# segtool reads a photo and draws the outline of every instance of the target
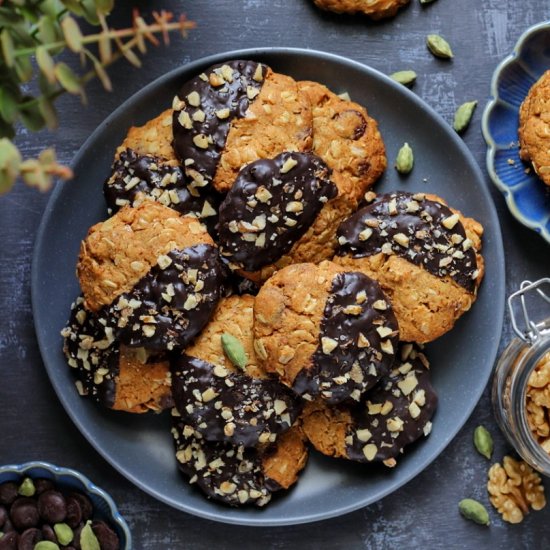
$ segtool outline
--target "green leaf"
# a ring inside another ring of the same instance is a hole
[[[19,114],[22,121],[26,128],[32,131],[37,131],[43,128],[46,122],[40,110],[38,103],[32,103],[25,107],[21,107]]]
[[[55,75],[58,81],[64,89],[70,93],[77,94],[81,93],[82,89],[81,83],[78,77],[70,68],[67,64],[62,62],[55,65]]]
[[[5,193],[11,189],[15,182],[18,176],[22,159],[19,151],[15,145],[7,138],[0,138],[0,194]]]
[[[43,44],[50,44],[58,41],[62,39],[62,34],[56,20],[53,16],[43,16],[40,20],[38,24],[38,28],[37,37],[39,41]]]
[[[21,21],[22,19],[16,11],[11,8],[0,7],[0,27],[7,27],[15,24]]]
[[[70,16],[65,16],[61,22],[61,26],[65,40],[68,46],[73,52],[78,53],[82,51],[82,34],[78,25],[75,19]]]
[[[96,0],[81,0],[84,12],[84,16],[87,21],[88,22],[93,25],[98,25],[99,23],[98,12],[96,4],[97,4]]]
[[[43,0],[40,4],[40,8],[42,12],[51,18],[56,19],[59,15],[64,9],[64,8],[60,0]]]
[[[33,73],[33,69],[32,64],[30,58],[24,56],[15,58],[15,71],[17,75],[21,82],[28,82],[32,77]]]
[[[35,159],[26,159],[21,165],[21,176],[25,183],[31,187],[35,187],[42,191],[47,191],[51,186],[53,182],[53,178],[48,174],[46,172],[39,161]]]
[[[84,14],[84,10],[82,5],[80,1],[78,0],[62,0],[62,4],[69,10],[73,13],[79,16],[85,15]]]
[[[107,15],[111,12],[114,6],[114,0],[96,0],[95,2],[98,12]]]
[[[8,67],[13,67],[15,62],[15,54],[13,42],[12,37],[8,29],[4,28],[0,34],[0,42],[2,54],[4,61]]]
[[[120,50],[124,57],[133,65],[138,68],[141,67],[141,62],[139,58],[134,52],[132,49],[121,48]]]
[[[0,115],[3,120],[11,124],[15,122],[17,118],[19,108],[17,98],[7,86],[2,86],[0,89]]]
[[[41,95],[38,102],[39,110],[45,122],[47,128],[51,130],[57,128],[58,124],[58,117],[52,101]]]
[[[54,69],[55,65],[53,59],[50,55],[47,49],[44,45],[39,45],[36,50],[36,58],[37,64],[41,72],[47,79],[52,84],[56,82],[55,70]]]

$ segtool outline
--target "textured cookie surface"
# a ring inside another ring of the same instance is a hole
[[[207,326],[190,348],[172,361],[172,385],[175,405],[184,421],[190,425],[208,441],[225,441],[251,448],[259,443],[273,442],[279,434],[289,429],[299,415],[301,408],[292,392],[275,379],[267,377],[259,367],[254,356],[253,341],[253,296],[232,296],[221,301]],[[228,334],[235,338],[245,352],[248,364],[241,370],[229,361],[223,347],[222,338]]]
[[[318,266],[311,264],[299,264],[287,267],[277,273],[263,285],[255,301],[255,348],[266,369],[275,373],[298,394],[310,399],[317,395],[329,402],[336,403],[346,400],[359,400],[361,395],[387,373],[393,360],[398,338],[398,327],[390,305],[376,282],[358,272],[347,272],[330,262],[323,262]]]
[[[390,373],[368,392],[361,403],[348,407],[342,405],[331,407],[320,400],[307,404],[304,411],[303,420],[304,433],[317,450],[327,455],[362,462],[384,461],[389,466],[395,466],[394,458],[402,452],[404,447],[431,432],[431,419],[437,406],[437,397],[430,383],[429,366],[426,357],[411,344],[405,344],[400,347],[399,356]]]
[[[135,208],[124,207],[114,216],[93,226],[81,246],[77,272],[86,303],[86,307],[93,311],[99,310],[102,306],[110,304],[116,297],[131,290],[138,281],[149,272],[152,266],[157,265],[159,256],[163,256],[173,250],[181,250],[199,244],[214,244],[203,225],[198,221],[190,217],[183,217],[173,210],[151,201],[147,201]]]
[[[519,129],[520,157],[525,161],[531,161],[536,173],[546,185],[550,185],[550,70],[547,70],[542,76],[532,87],[520,108]]]
[[[173,129],[175,150],[189,177],[197,187],[203,187],[212,183],[217,190],[224,192],[230,189],[240,169],[246,164],[260,158],[270,158],[286,150],[295,151],[309,150],[311,145],[311,109],[308,101],[298,90],[296,82],[288,76],[275,73],[267,66],[251,61],[237,60],[213,66],[200,75],[185,84],[174,99]]]
[[[152,199],[185,215],[190,215],[207,221],[217,215],[217,208],[220,200],[217,193],[209,192],[187,186],[184,173],[181,167],[172,161],[167,161],[161,157],[141,154],[132,149],[127,149],[119,153],[113,164],[111,177],[104,183],[104,195],[110,212],[116,212],[124,205],[138,206],[143,200]]]
[[[401,7],[408,4],[410,0],[314,0],[315,4],[320,8],[338,13],[362,13],[375,20],[394,16]]]
[[[330,179],[330,171],[320,158],[307,153],[282,153],[274,158],[255,161],[241,170],[237,179],[220,207],[219,230],[220,253],[232,264],[245,271],[255,271],[278,260],[291,249],[294,243],[302,237],[313,223],[323,206],[338,194],[338,189]]]
[[[256,448],[247,448],[227,443],[208,442],[199,433],[176,416],[173,424],[172,433],[175,443],[178,466],[181,472],[190,478],[190,483],[195,484],[209,497],[233,506],[250,505],[263,506],[269,502],[273,492],[288,488],[297,481],[298,475],[307,462],[307,450],[300,427],[293,428],[284,434],[273,444]]]
[[[62,333],[64,337],[64,350],[69,366],[73,369],[77,380],[76,385],[80,395],[87,396],[108,408],[134,413],[143,413],[150,410],[157,411],[172,407],[170,370],[168,359],[160,355],[151,354],[142,348],[132,349],[121,345],[114,338],[112,329],[107,326],[106,319],[101,316],[85,310],[82,298],[78,298],[72,307],[71,316],[67,326]]]
[[[173,139],[172,130],[172,110],[168,109],[155,118],[147,122],[145,125],[137,127],[131,127],[126,137],[122,143],[117,149],[115,158],[118,158],[126,149],[131,149],[140,155],[149,155],[159,157],[171,162],[172,165],[176,165],[177,161],[172,144]]]
[[[356,269],[377,280],[390,299],[399,323],[401,340],[427,343],[450,330],[456,321],[475,301],[477,289],[483,275],[483,260],[480,255],[482,227],[478,222],[448,208],[441,198],[430,195],[394,192],[374,198],[371,204],[363,208],[343,223],[338,232],[340,247],[334,262],[349,269]]]
[[[354,102],[340,97],[321,84],[314,82],[304,81],[298,83],[300,91],[307,95],[312,105],[313,125],[313,152],[321,157],[330,168],[343,174],[352,184],[354,197],[359,200],[367,189],[371,187],[384,171],[387,163],[384,144],[375,120],[369,116],[365,108]]]

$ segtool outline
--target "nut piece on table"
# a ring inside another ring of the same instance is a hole
[[[530,507],[534,510],[541,510],[546,504],[544,489],[539,475],[529,465],[522,461],[517,461],[508,456],[504,456],[503,465],[496,463],[489,469],[487,488],[490,495],[490,500],[492,504],[502,516],[504,520],[510,523],[520,523],[528,512]]]

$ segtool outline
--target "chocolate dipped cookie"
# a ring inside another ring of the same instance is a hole
[[[409,0],[314,0],[315,5],[324,10],[340,13],[355,14],[361,13],[369,17],[374,20],[378,20],[395,16],[398,10],[409,3]]]
[[[523,161],[530,162],[538,176],[546,185],[550,186],[550,70],[547,70],[531,88],[527,96],[521,105],[519,115],[519,134],[520,156]]]
[[[189,425],[207,441],[224,441],[247,447],[253,447],[260,443],[274,442],[279,435],[290,428],[301,412],[301,404],[297,402],[296,396],[276,379],[267,375],[256,359],[253,344],[253,311],[254,297],[247,295],[226,297],[220,301],[209,323],[192,344],[183,353],[172,360],[172,388],[175,405],[184,422]],[[228,356],[231,352],[231,345],[240,346],[244,358],[241,367],[235,366]],[[233,341],[224,345],[224,339],[229,335]]]
[[[339,248],[334,262],[348,269],[355,269],[378,281],[391,302],[399,324],[401,341],[430,342],[450,330],[461,315],[470,309],[475,300],[484,271],[483,259],[480,253],[483,228],[478,222],[448,207],[442,199],[434,195],[396,191],[383,195],[368,194],[372,202],[358,211],[340,226],[338,232]]]
[[[232,506],[252,505],[263,506],[271,500],[272,493],[288,488],[296,482],[299,474],[307,462],[308,452],[301,426],[296,425],[279,437],[276,443],[249,448],[228,443],[207,442],[202,436],[180,418],[175,415],[172,430],[176,451],[176,457],[180,471],[189,478],[190,484],[196,484],[208,497]]]
[[[223,273],[217,250],[204,225],[194,218],[180,216],[175,211],[152,201],[148,201],[135,208],[125,207],[111,218],[92,227],[81,246],[77,270],[87,309],[93,312],[102,310],[120,342],[133,347],[145,347],[156,351],[169,350],[187,345],[208,321],[222,293]]]
[[[183,166],[192,186],[199,188],[209,185],[223,193],[230,189],[239,171],[244,165],[261,158],[270,158],[284,151],[308,151],[311,147],[311,109],[308,99],[299,92],[296,82],[288,76],[273,72],[268,66],[253,61],[237,60],[212,66],[196,77],[184,84],[173,101],[173,124],[174,146],[178,158]]]
[[[392,468],[396,463],[395,458],[402,453],[404,448],[424,435],[429,435],[432,426],[431,420],[437,406],[437,396],[430,383],[429,364],[424,354],[412,344],[401,344],[398,354],[399,358],[388,375],[384,376],[376,386],[366,393],[361,403],[349,406],[340,405],[332,407],[320,400],[306,404],[303,416],[303,428],[307,438],[317,450],[326,455],[365,463],[382,462]]]
[[[110,409],[134,413],[144,413],[150,411],[159,411],[172,407],[170,365],[167,357],[162,354],[156,354],[142,348],[130,348],[119,343],[114,337],[114,332],[104,316],[85,310],[83,302],[83,297],[79,297],[72,305],[70,319],[62,334],[64,338],[64,353],[76,379],[76,387],[79,394],[87,397]]]
[[[335,94],[322,84],[309,81],[302,81],[297,83],[301,92],[307,96],[312,105],[313,137],[313,152],[320,157],[332,170],[341,174],[348,181],[351,187],[350,194],[358,201],[362,198],[363,194],[375,183],[385,170],[387,163],[384,144],[376,121],[368,115],[367,111],[363,106]]]
[[[357,201],[353,195],[350,182],[340,175],[333,173],[318,156],[308,153],[293,153],[285,152],[272,159],[263,159],[251,163],[241,170],[233,186],[220,206],[219,231],[220,252],[232,269],[257,282],[262,282],[279,269],[293,263],[318,262],[333,257],[336,243],[335,237],[338,224],[357,207]]]
[[[265,369],[278,375],[282,382],[292,388],[295,393],[310,400],[317,396],[329,403],[360,400],[361,396],[389,371],[397,346],[399,330],[392,308],[377,282],[358,272],[352,272],[326,261],[319,264],[296,264],[280,270],[264,284],[255,300],[254,311],[255,350]]]

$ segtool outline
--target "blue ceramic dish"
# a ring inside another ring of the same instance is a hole
[[[127,523],[119,512],[112,498],[103,490],[95,485],[84,475],[74,470],[57,466],[44,462],[29,462],[18,465],[10,465],[0,466],[0,484],[10,481],[21,481],[25,476],[34,479],[41,478],[53,481],[60,489],[77,491],[89,497],[94,507],[94,517],[102,520],[109,524],[116,532],[119,538],[121,550],[132,550],[132,538]]]
[[[486,106],[482,121],[483,133],[488,146],[487,157],[487,169],[494,183],[504,194],[510,212],[524,225],[537,231],[546,241],[550,242],[550,193],[548,187],[541,182],[532,169],[527,171],[527,166],[519,159],[518,134],[519,108],[530,88],[546,70],[550,69],[550,22],[544,22],[530,28],[519,39],[512,53],[499,64],[494,73],[491,86],[492,98]]]

